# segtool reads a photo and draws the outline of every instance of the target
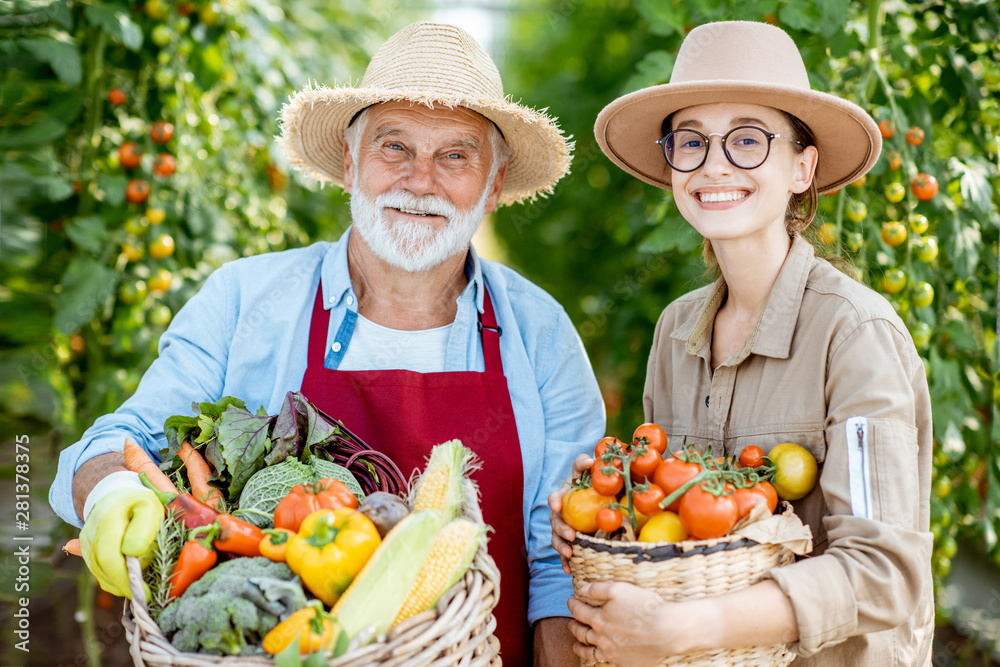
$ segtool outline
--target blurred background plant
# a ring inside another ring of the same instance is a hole
[[[869,285],[887,295],[906,322],[927,365],[935,418],[934,563],[940,620],[989,642],[989,623],[963,621],[963,598],[946,585],[953,558],[979,558],[994,575],[991,604],[1000,607],[997,530],[1000,526],[1000,438],[997,328],[998,156],[1000,149],[1000,14],[992,2],[843,0],[531,0],[407,3],[390,0],[172,0],[122,1],[17,0],[0,4],[0,211],[0,433],[32,436],[32,527],[38,559],[75,532],[48,513],[46,496],[59,452],[98,416],[116,408],[135,388],[171,318],[212,270],[228,259],[337,237],[349,222],[346,198],[335,188],[320,190],[290,175],[274,145],[276,111],[289,94],[312,79],[328,83],[358,80],[372,51],[403,24],[455,8],[454,20],[487,23],[507,92],[529,105],[548,109],[577,140],[573,170],[551,197],[500,211],[489,250],[552,293],[567,309],[585,342],[605,396],[611,434],[628,434],[643,419],[642,386],[653,329],[659,313],[675,297],[710,280],[700,260],[700,240],[679,216],[668,194],[627,176],[602,156],[593,138],[593,122],[603,105],[627,91],[668,81],[681,38],[695,24],[729,18],[770,21],[789,31],[800,47],[815,88],[845,93],[883,122],[884,154],[865,180],[822,198],[812,240],[822,252],[845,256]],[[69,623],[64,595],[80,591],[76,620],[83,624],[84,652],[70,658],[35,652],[29,664],[102,664],[117,664],[110,654],[122,639],[109,599],[96,595],[90,577],[56,553],[32,566],[33,619],[48,610]],[[0,618],[12,600],[11,518],[0,512]],[[0,481],[14,486],[13,442],[0,452]],[[949,656],[970,660],[991,651],[959,639]],[[26,658],[1,643],[0,664],[18,664]]]

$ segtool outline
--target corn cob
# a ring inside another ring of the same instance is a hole
[[[394,620],[393,625],[433,607],[444,593],[461,579],[467,570],[475,554],[483,542],[487,527],[464,518],[460,518],[451,522],[440,531],[401,610]]]
[[[368,626],[375,628],[372,637],[387,630],[399,612],[416,580],[442,526],[441,514],[436,510],[410,513],[388,533],[367,563],[333,607],[331,611],[349,640],[353,639]]]
[[[472,452],[462,444],[460,440],[456,439],[434,446],[425,469],[416,481],[411,505],[413,510],[436,509],[442,513],[444,522],[448,522],[457,517],[462,513],[465,498],[464,479],[477,465],[474,461]]]

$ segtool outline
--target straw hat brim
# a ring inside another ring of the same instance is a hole
[[[292,96],[280,111],[281,133],[277,139],[291,166],[311,179],[343,186],[343,132],[358,112],[374,104],[395,101],[408,101],[432,108],[443,107],[448,108],[463,107],[479,113],[497,125],[511,151],[511,157],[499,202],[503,205],[527,201],[550,194],[558,181],[569,172],[573,143],[546,113],[503,99],[476,99],[427,93],[419,90],[310,86]]]
[[[763,105],[785,111],[799,118],[813,132],[819,154],[815,182],[820,193],[836,189],[859,178],[874,165],[881,151],[882,139],[876,124],[864,110],[848,100],[823,92],[767,83],[749,83],[745,81],[712,80],[654,86],[630,93],[613,101],[599,113],[595,126],[596,139],[606,155],[623,170],[654,186],[670,190],[671,171],[656,140],[662,138],[661,123],[668,115],[683,108],[710,103],[727,102]]]

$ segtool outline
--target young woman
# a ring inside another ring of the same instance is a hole
[[[805,446],[821,464],[819,483],[794,509],[814,533],[814,553],[738,593],[675,604],[627,583],[591,584],[582,593],[605,604],[598,609],[570,598],[571,628],[579,657],[623,665],[656,665],[669,655],[705,649],[788,643],[798,655],[795,665],[929,665],[933,626],[929,500],[932,437],[930,404],[924,368],[906,328],[887,301],[818,257],[801,234],[815,215],[817,193],[836,189],[860,177],[873,165],[881,149],[880,131],[865,111],[844,99],[812,90],[800,54],[786,32],[766,24],[724,21],[695,28],[684,40],[669,84],[644,89],[615,100],[599,115],[595,130],[602,149],[621,168],[645,181],[670,190],[681,214],[705,239],[705,256],[720,274],[715,283],[685,295],[664,309],[657,325],[648,364],[644,399],[645,417],[666,429],[672,451],[692,442],[737,456],[749,444],[767,450],[784,441]],[[574,533],[558,515],[566,485],[551,495],[553,543],[566,565]],[[584,454],[573,467],[577,476],[593,461]]]

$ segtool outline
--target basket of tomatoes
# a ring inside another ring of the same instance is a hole
[[[803,497],[816,482],[816,462],[806,450],[790,442],[778,446],[766,457],[758,446],[745,447],[739,458],[717,457],[691,444],[673,453],[668,452],[665,432],[655,424],[641,424],[629,445],[613,437],[602,438],[595,447],[595,461],[563,498],[562,517],[576,532],[570,564],[576,598],[597,605],[579,592],[583,583],[624,581],[655,592],[668,601],[680,601],[724,594],[745,588],[763,579],[771,568],[787,565],[811,550],[811,532],[795,515],[789,501]],[[789,664],[795,656],[783,645],[713,650],[667,658],[660,665],[721,665],[742,667]],[[812,479],[811,484],[787,485],[783,476],[790,473],[775,464],[788,449],[795,453],[787,458],[806,468],[794,471],[796,481]],[[586,667],[605,663],[581,662]]]

